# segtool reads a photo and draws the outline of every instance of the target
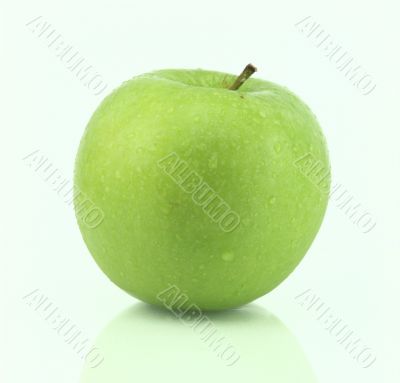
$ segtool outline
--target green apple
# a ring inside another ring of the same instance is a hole
[[[124,83],[104,100],[92,116],[82,139],[76,160],[75,177],[75,191],[83,195],[105,215],[98,225],[89,225],[77,212],[78,222],[85,242],[98,265],[113,282],[128,293],[146,302],[163,305],[160,293],[175,285],[188,299],[169,303],[172,306],[196,304],[201,310],[216,310],[243,305],[271,291],[293,271],[308,250],[321,224],[327,205],[330,179],[328,154],[325,140],[315,116],[303,102],[286,88],[264,80],[248,78],[255,69],[248,65],[239,77],[224,73],[201,70],[161,70],[138,76]],[[310,176],[313,166],[306,172],[300,164],[303,159],[325,172],[323,188]],[[81,204],[76,202],[76,212]]]

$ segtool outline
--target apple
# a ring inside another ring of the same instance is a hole
[[[248,78],[256,69],[249,64],[239,77],[215,71],[174,69],[156,71],[138,76],[124,83],[104,99],[88,123],[77,154],[75,172],[75,192],[86,196],[105,216],[98,225],[88,225],[80,211],[81,203],[75,202],[78,222],[84,241],[99,267],[119,287],[135,297],[149,303],[165,305],[159,294],[174,286],[186,297],[184,302],[178,299],[169,303],[171,307],[195,305],[202,310],[216,310],[240,306],[268,293],[283,281],[297,266],[311,245],[321,224],[327,205],[330,179],[327,146],[319,124],[310,109],[294,94],[282,86],[260,79]],[[325,188],[320,187],[297,163],[303,158],[314,161],[325,173]]]

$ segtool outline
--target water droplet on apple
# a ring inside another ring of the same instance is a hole
[[[217,168],[218,164],[218,157],[217,153],[213,153],[208,162],[208,164],[209,168],[213,169]]]
[[[182,239],[182,237],[178,234],[176,234],[176,239],[179,241],[183,240]]]
[[[281,151],[281,145],[280,143],[276,143],[274,146],[274,150],[277,154],[278,153]]]
[[[291,243],[291,248],[295,248],[298,247],[299,242],[297,241],[299,240],[292,240]]]
[[[227,262],[229,262],[233,260],[234,258],[234,254],[231,252],[226,252],[222,254],[222,259]]]
[[[270,205],[271,204],[274,204],[276,201],[276,197],[272,196],[273,197],[270,197],[268,201]]]

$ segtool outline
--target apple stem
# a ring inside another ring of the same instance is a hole
[[[239,89],[248,78],[257,71],[257,69],[254,65],[250,64],[248,64],[244,69],[241,74],[237,77],[235,81],[229,88],[231,90],[235,90]]]

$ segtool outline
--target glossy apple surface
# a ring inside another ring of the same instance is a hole
[[[254,300],[272,290],[294,270],[309,248],[320,226],[327,206],[329,183],[329,162],[325,140],[315,116],[299,98],[285,88],[263,80],[249,78],[238,91],[227,89],[237,76],[223,73],[199,70],[161,70],[136,77],[124,83],[104,100],[90,119],[79,148],[75,171],[75,189],[87,196],[104,214],[102,222],[95,227],[89,227],[77,213],[78,221],[85,242],[98,265],[111,280],[125,291],[146,302],[162,304],[157,296],[171,285],[177,286],[189,299],[183,306],[194,303],[204,310],[215,310],[238,306]],[[316,163],[322,171],[328,171],[323,188],[298,166],[302,159]]]

